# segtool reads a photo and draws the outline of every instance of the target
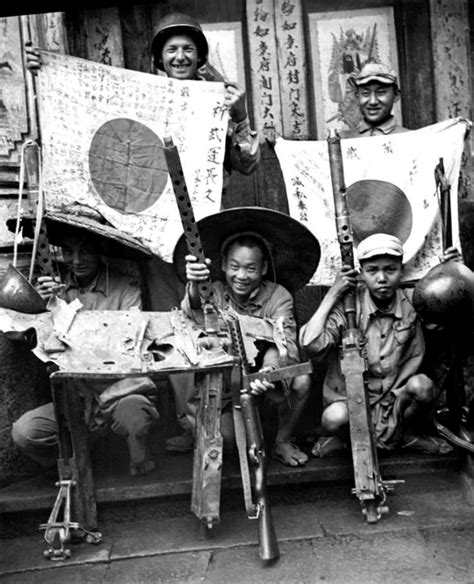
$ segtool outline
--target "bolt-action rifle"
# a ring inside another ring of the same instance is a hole
[[[193,463],[192,510],[208,529],[220,521],[220,499],[223,441],[220,427],[222,398],[223,376],[222,372],[196,373],[195,382],[199,389],[199,405],[196,421],[196,434]],[[205,258],[182,168],[179,153],[171,138],[166,137],[164,152],[181,219],[189,253],[195,256],[199,262],[204,263]],[[218,350],[222,348],[222,340],[219,336],[218,313],[212,299],[211,281],[199,282],[199,292],[203,308],[206,349],[211,350]]]
[[[343,333],[341,351],[341,370],[345,380],[349,418],[350,436],[355,484],[353,491],[359,499],[363,507],[363,511],[369,523],[375,523],[381,518],[381,514],[388,511],[385,504],[387,491],[390,490],[390,483],[381,479],[372,424],[369,399],[365,382],[366,361],[363,353],[361,335],[356,322],[356,300],[355,291],[346,294],[344,298],[344,310],[348,326]],[[340,248],[342,265],[354,267],[353,238],[347,202],[340,139],[335,131],[331,131],[327,140],[334,202],[337,234]]]
[[[299,375],[312,373],[312,364],[308,362],[298,364],[263,373],[249,373],[249,367],[240,323],[237,315],[225,314],[229,327],[233,354],[238,358],[232,373],[232,382],[234,427],[239,455],[246,511],[249,518],[258,520],[259,545],[260,558],[265,561],[276,560],[279,556],[279,549],[268,496],[266,482],[266,470],[267,466],[264,439],[257,402],[258,398],[251,393],[250,383],[258,379],[268,381],[272,383],[285,379],[290,379]],[[254,481],[254,502],[252,492],[249,469],[249,462],[253,469]]]

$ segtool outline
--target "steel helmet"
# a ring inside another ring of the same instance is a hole
[[[197,45],[198,55],[198,67],[202,67],[207,61],[209,49],[207,40],[202,30],[201,26],[195,19],[184,13],[171,13],[162,19],[152,41],[151,50],[156,68],[163,71],[162,54],[163,46],[170,36],[178,34],[185,34],[191,37]]]

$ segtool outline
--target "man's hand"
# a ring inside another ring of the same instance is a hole
[[[209,266],[211,262],[209,259],[206,259],[206,263],[202,263],[198,262],[196,257],[192,255],[185,256],[186,266],[186,277],[188,281],[193,282],[200,282],[205,281],[210,278],[210,273]]]
[[[46,301],[54,294],[55,294],[64,287],[63,286],[59,277],[43,276],[39,276],[37,282],[36,289],[42,298]]]
[[[26,67],[32,74],[36,75],[41,68],[42,64],[40,52],[38,47],[33,47],[31,42],[29,41],[25,43],[25,55]]]
[[[339,272],[333,285],[332,286],[332,290],[335,296],[339,298],[345,295],[347,292],[355,287],[357,283],[357,270],[346,265],[344,265]]]
[[[462,263],[464,263],[463,257],[459,251],[455,246],[451,246],[446,249],[443,254],[440,258],[440,263],[445,263],[449,261],[454,261]]]
[[[232,120],[236,123],[242,122],[247,116],[245,92],[236,82],[225,82],[225,103],[229,108],[229,113]]]
[[[255,380],[250,383],[251,394],[256,396],[261,395],[267,391],[275,388],[274,384],[268,381]],[[271,366],[262,367],[259,371],[259,373],[263,373],[272,371],[275,369]]]

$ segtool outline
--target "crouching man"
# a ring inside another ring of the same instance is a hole
[[[198,284],[212,278],[213,301],[218,310],[231,310],[237,313],[276,321],[281,318],[287,347],[288,365],[300,362],[292,295],[280,282],[287,284],[293,291],[305,285],[316,269],[319,259],[319,244],[309,231],[297,221],[281,213],[257,207],[226,210],[201,220],[198,225],[203,247],[209,258],[206,263],[199,263],[193,255],[184,256],[185,273],[188,284],[182,304],[183,311],[198,323],[203,321],[202,308]],[[309,395],[311,380],[310,375],[299,375],[292,380],[288,396],[280,383],[274,384],[267,381],[253,381],[250,388],[254,395],[264,395],[278,406],[278,427],[271,456],[287,466],[305,465],[309,457],[294,442],[293,435]],[[221,428],[226,445],[233,444],[233,426],[230,395],[224,393]],[[279,351],[276,345],[269,343],[262,352],[259,371],[269,371],[279,368]],[[187,396],[188,419],[194,419],[198,396],[194,393]],[[183,239],[175,248],[175,260],[182,264]]]
[[[133,307],[142,308],[141,287],[135,278],[123,275],[111,269],[102,259],[108,248],[108,239],[87,230],[56,222],[48,222],[48,235],[50,243],[61,247],[66,271],[61,278],[39,276],[36,288],[45,301],[59,288],[58,296],[68,302],[79,299],[85,310],[127,310]],[[100,407],[97,395],[108,386],[89,385],[80,389],[85,399],[85,420],[93,438],[110,429],[126,439],[130,456],[130,474],[135,475],[144,474],[151,471],[155,465],[148,452],[147,437],[150,427],[160,418],[152,399],[157,390],[154,383],[146,377],[120,380],[117,384],[127,384],[126,396],[116,400],[106,407]],[[58,430],[53,403],[51,402],[25,413],[12,425],[12,436],[16,447],[45,468],[54,467],[58,454]]]
[[[361,282],[358,282],[358,271],[347,266],[343,267],[316,312],[300,332],[300,342],[309,355],[319,360],[328,359],[328,367],[323,389],[324,410],[321,423],[326,435],[319,438],[312,450],[313,456],[328,456],[346,448],[349,420],[344,377],[341,372],[339,348],[342,330],[347,327],[342,300],[348,291],[356,288],[356,322],[362,335],[367,363],[366,379],[376,446],[380,449],[390,450],[401,446],[432,453],[445,453],[452,449],[442,438],[416,435],[417,422],[431,413],[436,395],[433,381],[419,370],[426,352],[420,321],[407,295],[400,287],[403,271],[403,249],[400,240],[392,235],[378,233],[365,238],[357,248]]]

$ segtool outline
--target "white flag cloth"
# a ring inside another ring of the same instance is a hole
[[[424,275],[429,268],[438,263],[442,250],[439,204],[434,171],[442,157],[447,180],[451,186],[451,203],[453,243],[460,249],[458,221],[457,187],[466,130],[471,122],[457,117],[418,130],[391,135],[341,140],[341,146],[346,188],[355,187],[359,181],[385,181],[400,189],[407,203],[411,225],[404,243],[405,280],[415,280]],[[318,239],[321,245],[321,261],[310,283],[317,285],[331,286],[340,267],[340,252],[337,237],[327,141],[289,141],[279,137],[275,147],[284,177],[291,216],[305,224]],[[385,205],[381,198],[379,207],[380,219],[384,218]],[[377,217],[373,215],[373,221],[377,226]]]
[[[218,212],[221,204],[224,154],[228,122],[228,109],[224,104],[225,89],[223,82],[183,81],[104,65],[74,57],[42,52],[43,66],[38,75],[41,139],[43,150],[43,185],[47,210],[63,210],[76,202],[99,211],[113,226],[131,235],[168,262],[172,259],[172,250],[182,231],[179,213],[163,153],[163,137],[171,137],[179,152],[186,182],[197,219]]]

